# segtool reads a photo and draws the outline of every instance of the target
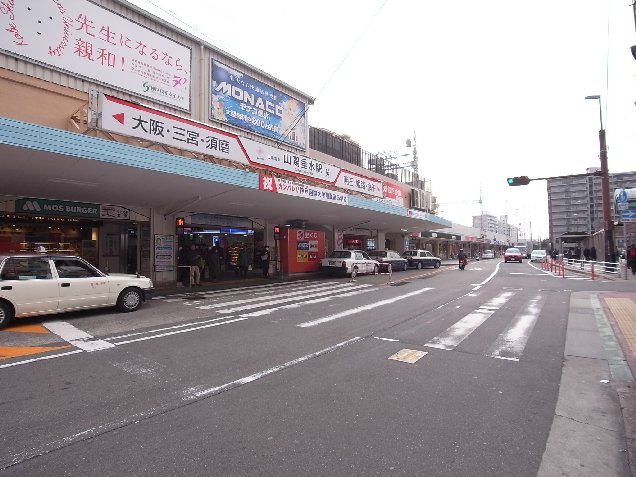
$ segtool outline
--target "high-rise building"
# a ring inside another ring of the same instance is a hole
[[[603,204],[601,180],[600,176],[551,179],[547,180],[549,222],[550,238],[551,242],[557,244],[556,239],[566,233],[585,235],[590,235],[603,229]],[[627,189],[636,187],[636,172],[609,173],[610,187],[610,201],[613,197],[615,189]],[[587,168],[588,173],[595,172],[599,168]],[[613,220],[618,220],[612,205]]]

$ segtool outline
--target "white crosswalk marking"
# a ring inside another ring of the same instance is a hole
[[[329,282],[320,284],[310,287],[306,287],[297,291],[291,291],[281,290],[283,293],[275,295],[268,294],[239,300],[209,304],[195,307],[201,309],[206,310],[218,308],[224,308],[216,311],[224,313],[230,313],[251,307],[251,308],[303,299],[304,298],[312,298],[320,295],[315,293],[327,294],[336,293],[346,290],[349,291],[358,288],[369,287],[373,285],[360,285],[354,286],[348,283],[338,287]],[[259,300],[263,300],[263,303],[255,303]],[[231,308],[235,305],[239,305],[239,308]],[[246,305],[241,308],[240,305]]]
[[[444,332],[424,345],[430,347],[448,350],[452,350],[465,339],[491,316],[516,293],[508,291],[500,294],[469,314],[449,328]]]
[[[529,301],[515,317],[506,329],[497,339],[487,352],[487,355],[495,358],[515,361],[519,360],[544,304],[546,300],[546,296],[537,295]]]
[[[264,306],[271,306],[298,300],[305,300],[309,298],[313,298],[328,295],[333,295],[342,290],[332,287],[325,289],[315,289],[310,293],[302,292],[306,294],[299,296],[295,296],[289,297],[289,295],[296,295],[298,294],[291,293],[286,295],[282,298],[259,303],[255,303],[248,301],[244,305],[227,309],[217,310],[220,313],[235,313],[246,310],[263,307]],[[373,285],[361,285],[347,288],[347,291],[356,290],[361,290],[361,289],[370,287]]]

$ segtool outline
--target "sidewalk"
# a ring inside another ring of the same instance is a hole
[[[563,369],[559,394],[552,425],[538,475],[538,477],[553,477],[559,475],[594,477],[636,477],[636,388],[633,377],[636,373],[636,292],[621,293],[609,292],[576,292],[571,295],[565,347]]]

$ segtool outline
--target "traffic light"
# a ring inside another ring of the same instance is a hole
[[[509,186],[514,186],[527,185],[531,182],[528,176],[519,176],[521,177],[508,178],[507,181]]]
[[[184,219],[179,217],[175,220],[176,227],[176,231],[177,235],[182,235],[184,232]]]
[[[280,228],[279,226],[275,226],[274,229],[274,240],[280,240]]]

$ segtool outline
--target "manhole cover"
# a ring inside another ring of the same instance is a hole
[[[412,364],[414,363],[424,356],[428,354],[428,352],[417,351],[415,350],[404,349],[389,357],[389,359],[400,361]]]

